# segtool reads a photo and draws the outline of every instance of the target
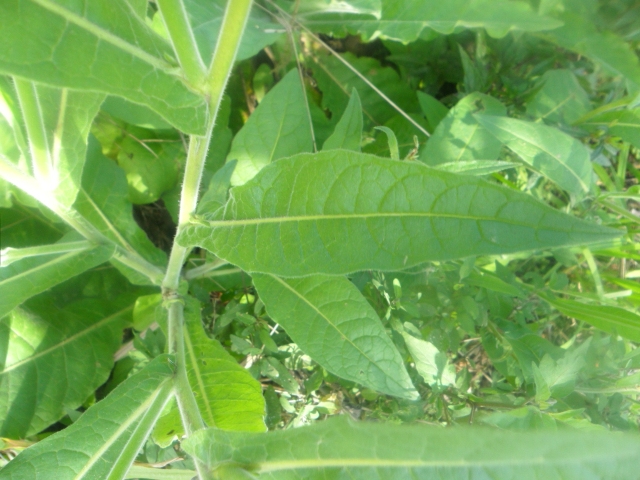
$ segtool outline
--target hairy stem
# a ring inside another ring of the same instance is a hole
[[[182,0],[157,0],[157,6],[158,6],[175,52],[181,67],[188,82],[195,88],[200,89],[204,83],[205,77],[205,67],[200,56],[190,23]]]

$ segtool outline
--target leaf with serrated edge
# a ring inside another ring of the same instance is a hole
[[[112,257],[114,246],[97,246],[89,250],[83,250],[54,255],[25,258],[5,267],[0,267],[0,318],[29,298],[83,272],[108,261]]]
[[[280,160],[263,169],[251,182],[231,190],[226,207],[186,225],[176,239],[183,246],[198,245],[249,272],[271,273],[281,276],[302,276],[314,273],[343,274],[363,270],[398,270],[428,261],[461,258],[474,255],[507,253],[603,241],[619,236],[618,231],[589,223],[554,210],[528,195],[495,185],[474,177],[457,175],[429,168],[418,162],[400,162],[354,152],[332,150],[313,154],[303,154]]]
[[[446,429],[420,425],[397,425],[348,421],[345,417],[337,417],[311,426],[263,434],[242,434],[209,429],[198,431],[181,445],[184,450],[209,465],[214,471],[234,466],[265,479],[291,480],[295,479],[318,480],[331,478],[357,480],[383,479],[388,480],[422,479],[441,480],[457,478],[536,479],[561,478],[565,480],[609,480],[631,480],[637,478],[637,455],[640,448],[640,439],[631,435],[564,431],[520,433],[476,428],[460,428]]]
[[[125,381],[103,400],[89,408],[75,423],[63,430],[28,448],[2,469],[2,478],[9,480],[58,480],[105,479],[112,480],[122,478],[145,441],[148,433],[171,393],[173,369],[170,355],[160,355],[141,371]]]
[[[123,96],[134,102],[146,104],[182,131],[193,134],[204,134],[206,106],[204,98],[187,87],[179,77],[171,46],[146,25],[144,19],[134,14],[126,0],[93,0],[89,2],[72,2],[60,0],[3,0],[0,4],[0,72],[58,87],[97,91]],[[112,68],[116,64],[123,68]]]
[[[317,275],[296,279],[285,279],[270,275],[254,274],[253,281],[259,295],[272,319],[283,327],[294,342],[308,355],[333,374],[383,393],[416,400],[418,395],[405,369],[403,360],[393,343],[388,337],[376,312],[352,283],[343,277]]]
[[[233,140],[227,161],[237,160],[238,162],[231,178],[231,185],[240,185],[249,180],[265,166],[278,159],[299,153],[312,151],[313,145],[310,126],[306,108],[306,99],[298,73],[295,69],[287,74],[265,97]]]
[[[363,125],[363,121],[362,108],[359,96],[356,89],[353,87],[349,102],[341,118],[337,124],[332,135],[325,141],[322,148],[323,150],[338,149],[345,149],[359,152],[361,149],[361,145]]]
[[[56,306],[50,296],[41,296],[28,302],[0,321],[0,343],[7,346],[6,357],[0,367],[0,436],[12,438],[23,438],[37,433],[62,418],[70,410],[77,408],[99,386],[107,380],[113,365],[113,356],[121,343],[122,333],[133,307],[128,298],[106,300],[86,299],[61,308]]]
[[[265,409],[261,385],[234,358],[230,356],[217,340],[208,338],[202,326],[199,301],[187,296],[185,311],[185,328],[184,336],[187,374],[204,421],[208,425],[227,430],[256,431],[265,431],[263,418]]]
[[[569,192],[578,195],[584,194],[590,190],[592,175],[592,171],[589,151],[582,143],[559,130],[545,125],[508,118],[485,115],[475,115],[476,119],[481,125],[513,151],[527,164]]]

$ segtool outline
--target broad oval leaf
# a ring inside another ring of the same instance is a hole
[[[14,308],[26,300],[85,271],[108,261],[111,257],[114,250],[113,246],[96,246],[88,250],[82,250],[59,254],[25,258],[5,267],[0,267],[0,319]]]
[[[104,399],[91,407],[72,425],[25,450],[2,469],[2,478],[8,480],[79,480],[102,479],[111,480],[122,479],[144,443],[151,428],[171,394],[173,370],[171,356],[161,355],[148,364],[143,370],[126,380]]]
[[[184,335],[187,375],[205,424],[226,430],[257,431],[266,430],[263,419],[265,408],[261,385],[223,348],[217,340],[207,337],[202,326],[200,302],[187,296],[185,312],[185,330]]]
[[[538,82],[538,92],[526,103],[528,114],[547,121],[570,124],[586,114],[592,107],[588,95],[578,81],[575,75],[571,70],[563,69],[556,69],[545,72]]]
[[[204,97],[189,89],[177,74],[177,66],[171,46],[146,25],[144,19],[134,14],[126,0],[93,0],[89,2],[71,2],[63,0],[3,0],[0,4],[0,71],[53,86],[104,92],[123,96],[134,102],[146,104],[182,131],[193,134],[204,134],[206,107]]]
[[[506,253],[603,241],[620,235],[617,231],[588,223],[556,211],[525,194],[491,184],[478,178],[457,175],[429,168],[418,162],[399,162],[360,153],[336,150],[311,154],[303,154],[279,161],[265,168],[249,183],[231,190],[229,199],[225,207],[202,219],[196,219],[182,229],[176,240],[183,246],[198,245],[249,272],[271,273],[282,276],[304,276],[312,273],[343,274],[366,269],[389,270],[403,269],[426,261],[460,258],[474,255]]]
[[[294,279],[284,279],[272,275],[254,274],[252,278],[259,295],[272,319],[283,327],[294,342],[308,355],[333,374],[383,393],[416,400],[418,395],[405,369],[403,360],[393,343],[387,335],[377,314],[353,284],[343,277],[317,275]]]
[[[336,479],[367,480],[375,479],[396,480],[415,479],[444,480],[468,478],[520,479],[607,480],[631,480],[637,478],[637,454],[640,449],[640,441],[636,436],[607,433],[601,434],[571,431],[520,433],[478,428],[454,428],[446,429],[420,425],[413,426],[354,422],[338,417],[311,426],[264,434],[241,434],[210,429],[198,431],[181,445],[185,450],[208,465],[223,478],[253,478],[286,480],[304,478],[310,480]],[[229,475],[234,468],[237,476]],[[256,477],[240,476],[249,473]]]
[[[299,153],[312,151],[313,147],[310,124],[306,106],[307,100],[298,73],[295,69],[287,74],[265,97],[233,140],[227,161],[237,160],[238,162],[231,178],[231,185],[240,185],[249,180],[265,166],[278,159]]]
[[[508,118],[485,115],[476,115],[477,121],[492,134],[518,155],[524,162],[569,192],[578,195],[586,194],[590,189],[593,175],[591,165],[589,151],[582,143],[559,130],[545,125]]]

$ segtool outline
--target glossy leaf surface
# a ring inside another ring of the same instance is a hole
[[[270,275],[253,274],[253,282],[272,319],[283,327],[294,342],[308,355],[333,374],[383,393],[416,400],[418,395],[405,369],[403,360],[387,334],[377,314],[354,285],[347,278],[318,275],[295,279],[285,279]]]
[[[231,190],[229,201],[224,208],[185,227],[178,235],[178,242],[185,246],[198,245],[250,272],[271,273],[282,276],[301,276],[313,273],[342,274],[366,269],[395,270],[409,267],[426,261],[459,258],[473,255],[503,253],[586,243],[609,239],[619,235],[616,231],[588,223],[555,211],[524,194],[490,184],[482,180],[431,169],[417,162],[399,162],[348,151],[326,151],[314,155],[304,154],[281,160],[264,169],[249,183]]]
[[[592,171],[589,151],[582,143],[557,129],[540,124],[503,117],[483,115],[476,116],[479,123],[519,156],[524,162],[569,192],[575,194],[583,194],[589,192],[592,182]]]
[[[206,108],[203,97],[188,88],[176,73],[177,65],[170,45],[149,28],[141,17],[132,14],[131,8],[125,0],[97,0],[89,2],[71,2],[60,0],[7,0],[0,3],[0,71],[54,86],[103,92],[123,96],[137,103],[144,103],[186,133],[204,133]],[[126,66],[126,76],[115,65]]]
[[[601,479],[634,479],[637,475],[637,457],[640,441],[634,436],[577,432],[520,433],[492,430],[455,428],[445,429],[419,425],[405,426],[348,421],[343,418],[335,418],[312,426],[275,432],[264,435],[236,434],[210,429],[197,432],[183,444],[185,450],[218,470],[221,479],[252,478],[239,476],[243,469],[261,479],[338,479],[367,480],[374,479],[397,480],[424,478],[439,480],[458,478],[540,479],[555,478],[566,480]],[[240,470],[233,473],[229,467]]]
[[[132,305],[116,301],[84,300],[62,308],[56,306],[49,297],[40,297],[17,309],[0,321],[0,340],[6,348],[0,370],[0,435],[11,438],[23,438],[37,433],[55,422],[84,402],[91,393],[108,378],[113,362],[113,355],[120,345],[122,330],[131,314]]]
[[[169,355],[161,355],[135,375],[129,378],[104,399],[90,408],[72,425],[29,448],[2,470],[2,479],[15,480],[42,480],[55,478],[60,480],[103,479],[112,480],[124,478],[127,469],[146,439],[146,435],[171,393],[170,379],[173,374]],[[129,459],[128,465],[123,465],[122,459]]]
[[[295,69],[287,74],[264,98],[234,139],[226,161],[238,160],[238,162],[231,178],[231,185],[240,185],[249,180],[265,166],[278,159],[299,153],[312,151],[313,147],[310,125],[305,105],[307,101],[300,80],[298,73]]]

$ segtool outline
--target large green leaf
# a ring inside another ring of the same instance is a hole
[[[353,87],[349,102],[342,116],[336,125],[333,133],[323,144],[323,150],[338,149],[342,149],[351,150],[359,152],[361,148],[363,124],[362,108],[359,96],[356,89]]]
[[[74,424],[27,449],[2,469],[1,478],[9,480],[64,480],[99,479],[114,480],[123,478],[138,452],[143,445],[150,430],[171,393],[173,371],[171,357],[167,355],[161,355],[136,374],[125,381],[103,400],[88,409]]]
[[[133,308],[132,301],[118,300],[83,300],[62,308],[57,307],[49,296],[35,298],[23,307],[17,309],[0,321],[0,343],[3,347],[0,374],[0,437],[21,438],[35,434],[47,427],[84,402],[91,393],[108,378],[113,364],[113,355],[121,343],[122,331]]]
[[[297,71],[294,69],[287,74],[264,98],[247,122],[234,138],[230,151],[227,157],[228,161],[237,160],[238,162],[231,178],[231,185],[241,185],[250,179],[265,166],[277,159],[303,152],[310,152],[313,148],[310,125],[306,107],[306,98]]]
[[[564,69],[546,71],[537,82],[538,89],[536,93],[527,103],[527,113],[537,118],[543,119],[549,122],[571,124],[590,110],[591,106],[588,95],[578,81],[572,71]]]
[[[416,425],[412,426],[353,422],[341,417],[310,426],[265,434],[240,434],[210,429],[198,431],[182,445],[185,450],[212,467],[221,479],[250,478],[248,472],[260,479],[338,479],[365,480],[378,479],[393,480],[416,479],[443,480],[468,478],[479,479],[521,479],[606,480],[610,479],[629,480],[637,478],[637,456],[640,449],[640,441],[636,436],[604,433],[600,434],[581,432],[519,433],[475,428],[459,428],[447,429]]]
[[[397,270],[428,261],[461,258],[474,255],[505,253],[602,241],[620,235],[616,231],[586,222],[556,211],[527,195],[468,176],[461,176],[429,168],[418,162],[399,162],[355,152],[331,150],[314,154],[302,154],[276,162],[262,170],[253,180],[232,190],[225,208],[185,226],[176,239],[183,246],[198,245],[249,272],[271,273],[283,276],[301,276],[313,273],[341,274],[368,269]]]
[[[537,123],[527,122],[510,118],[485,115],[476,115],[476,119],[481,125],[513,151],[527,164],[569,192],[577,195],[586,194],[590,189],[593,175],[589,151],[582,143],[557,129]]]
[[[127,199],[128,187],[123,170],[103,156],[95,139],[90,138],[87,158],[82,181],[82,188],[74,205],[79,212],[107,237],[130,252],[136,252],[153,265],[162,266],[166,263],[166,254],[154,246],[134,220],[132,212],[132,205]],[[114,258],[112,261],[133,283],[148,284],[147,278],[125,266]]]
[[[445,2],[430,0],[417,2],[410,0],[381,0],[381,10],[363,9],[350,9],[349,14],[334,14],[307,18],[304,23],[311,28],[334,33],[359,33],[368,38],[378,37],[408,43],[428,35],[425,30],[447,35],[468,28],[485,28],[492,37],[503,37],[511,30],[538,31],[553,29],[563,25],[560,21],[534,13],[526,3],[501,0],[452,0]]]
[[[108,261],[111,257],[114,250],[113,246],[97,246],[88,250],[82,250],[59,254],[24,258],[4,267],[0,267],[0,318],[29,298],[83,272]]]
[[[123,96],[134,102],[146,104],[178,128],[188,133],[204,134],[206,109],[204,98],[187,87],[177,74],[177,63],[173,58],[172,47],[146,25],[144,19],[134,14],[126,0],[94,0],[90,2],[71,2],[67,0],[4,0],[0,5],[0,72],[18,76],[53,86],[104,92]]]
[[[265,409],[261,385],[214,339],[210,339],[205,333],[202,324],[199,302],[191,297],[186,298],[185,318],[186,328],[184,333],[187,374],[203,418],[207,425],[227,430],[256,431],[265,431],[263,418]]]
[[[506,115],[506,109],[500,102],[492,97],[477,92],[468,95],[458,102],[439,123],[420,155],[420,160],[431,166],[447,163],[480,160],[496,160],[501,152],[502,144],[482,126],[478,122],[474,114],[479,113],[497,116]]]
[[[623,140],[630,143],[637,148],[640,148],[640,108],[631,109],[625,108],[614,109],[601,111],[599,109],[585,116],[577,122],[578,126],[584,127],[590,130],[600,129],[611,135],[618,136]]]
[[[272,319],[283,327],[294,342],[308,355],[333,374],[360,384],[383,393],[416,400],[418,395],[404,367],[404,362],[393,343],[387,335],[377,314],[354,285],[345,278],[317,275],[294,279],[284,279],[272,275],[254,274],[253,281],[259,295]]]

